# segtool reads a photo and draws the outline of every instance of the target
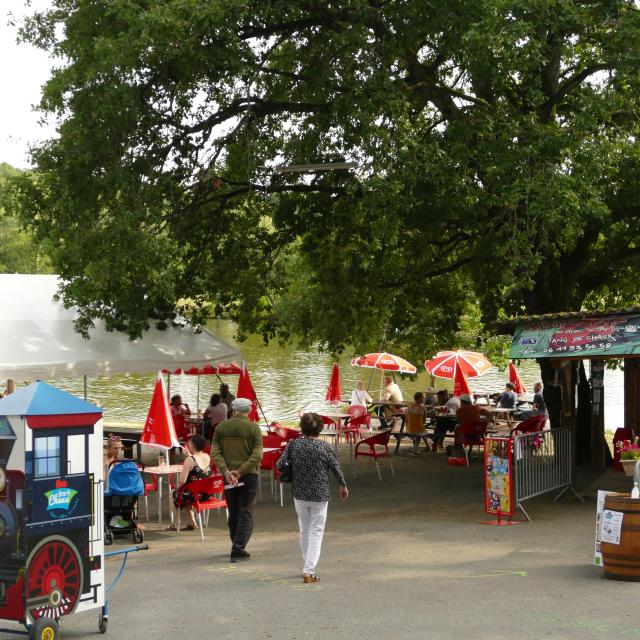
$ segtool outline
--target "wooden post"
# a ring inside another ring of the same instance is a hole
[[[595,469],[604,471],[606,466],[605,447],[606,447],[605,434],[604,405],[605,407],[604,370],[604,361],[600,360],[591,360],[592,411],[591,422],[591,466]]]
[[[640,372],[638,366],[638,359],[634,358],[626,358],[623,365],[624,369],[624,418],[625,422],[624,426],[632,429],[637,436],[640,429],[639,411],[638,402],[640,398]]]

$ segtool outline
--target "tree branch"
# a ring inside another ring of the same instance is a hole
[[[600,71],[615,69],[614,63],[602,63],[593,65],[587,67],[580,72],[566,79],[560,86],[557,92],[548,99],[541,107],[540,111],[542,120],[547,121],[550,117],[556,105],[569,93],[583,82],[588,77]]]

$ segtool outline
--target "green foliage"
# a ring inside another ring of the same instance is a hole
[[[504,345],[485,336],[486,322],[512,313],[558,311],[637,297],[640,191],[638,184],[640,17],[634,0],[498,0],[449,2],[354,0],[116,0],[53,0],[53,9],[37,14],[24,25],[23,38],[66,59],[45,87],[41,107],[59,118],[59,136],[36,150],[37,180],[22,176],[15,184],[23,217],[51,247],[54,266],[68,282],[64,297],[82,309],[81,330],[98,317],[135,337],[152,322],[168,321],[180,310],[197,324],[213,306],[238,321],[240,333],[259,332],[267,339],[296,337],[331,350],[370,351],[381,342],[419,361],[441,347],[468,346],[488,350],[502,363]],[[357,161],[357,170],[292,173],[272,172],[273,165],[345,161]]]
[[[9,181],[19,176],[21,172],[5,163],[0,163],[0,273],[50,273],[50,263],[42,248],[35,244],[31,233],[23,229],[13,212],[13,204],[10,197]]]

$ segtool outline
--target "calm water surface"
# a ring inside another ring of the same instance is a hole
[[[261,338],[253,337],[237,346],[242,352],[260,403],[268,420],[294,421],[301,410],[321,410],[328,406],[324,399],[329,380],[333,360],[325,354],[314,351],[304,351],[292,346],[281,347],[275,343],[264,347]],[[145,420],[153,391],[155,373],[143,376],[115,376],[108,378],[93,378],[88,380],[88,399],[104,407],[106,424],[115,423],[142,426]],[[608,431],[623,425],[623,376],[621,370],[611,371],[605,373],[605,421]],[[381,372],[364,369],[350,366],[351,354],[343,356],[340,361],[343,397],[348,397],[359,379],[371,385],[371,396],[377,397],[381,381]],[[171,376],[171,393],[180,393],[195,413],[198,402],[198,376]],[[494,369],[480,378],[471,379],[470,385],[476,393],[501,391],[509,373]],[[423,372],[414,380],[403,378],[397,379],[405,397],[409,399],[415,391],[423,391],[432,384],[430,376]],[[211,394],[217,391],[220,381],[214,376],[200,376],[200,407],[203,411]],[[228,321],[220,320],[210,322],[209,330],[233,345],[234,324]],[[536,364],[523,361],[519,371],[528,392],[532,391],[533,385],[539,378],[539,370]],[[83,395],[83,383],[80,378],[51,381],[58,386],[78,395]],[[435,378],[435,388],[452,388],[451,381]],[[237,384],[237,376],[224,376],[234,394]]]

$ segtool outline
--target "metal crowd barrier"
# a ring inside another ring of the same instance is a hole
[[[583,498],[574,490],[572,472],[572,429],[565,427],[514,436],[513,459],[516,505],[520,508],[527,520],[531,519],[522,504],[525,500],[553,491],[561,490],[553,500],[558,500],[568,489],[584,502]]]

